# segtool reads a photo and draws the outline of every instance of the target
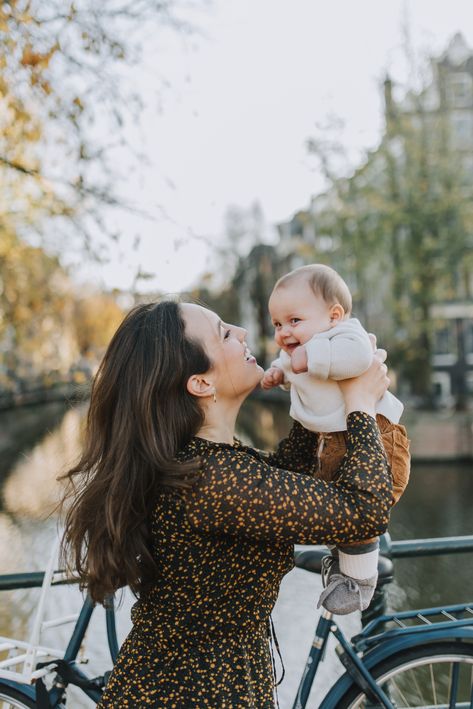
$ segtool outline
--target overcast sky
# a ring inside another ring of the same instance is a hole
[[[205,270],[213,267],[212,252],[206,241],[219,242],[225,211],[230,203],[246,207],[258,199],[269,225],[289,218],[293,212],[308,205],[310,196],[322,188],[321,180],[306,152],[305,141],[330,114],[339,116],[345,124],[343,140],[353,155],[377,145],[382,128],[380,85],[387,71],[397,80],[406,79],[402,27],[407,17],[412,43],[417,55],[442,52],[455,32],[460,31],[473,48],[473,0],[333,0],[329,3],[316,0],[216,0],[195,18],[204,33],[186,37],[164,35],[146,52],[148,69],[136,76],[148,103],[143,118],[145,148],[151,164],[144,173],[139,190],[140,204],[161,215],[156,222],[143,223],[130,217],[125,220],[130,243],[138,232],[143,239],[136,253],[124,246],[125,256],[96,271],[95,279],[109,286],[128,287],[137,264],[157,275],[146,285],[173,293],[191,286]],[[156,100],[157,73],[170,84]]]

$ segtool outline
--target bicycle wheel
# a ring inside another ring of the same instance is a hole
[[[0,682],[0,709],[34,709],[36,706],[36,702],[31,700],[29,697],[20,691]]]
[[[438,643],[426,644],[407,649],[391,656],[374,667],[371,672],[397,709],[423,708],[428,709],[470,708],[473,695],[473,644],[459,641],[443,641]],[[358,687],[352,686],[337,705],[337,709],[366,709],[373,706]]]

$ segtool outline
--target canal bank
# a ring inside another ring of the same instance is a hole
[[[447,409],[429,410],[417,409],[406,403],[401,422],[406,426],[411,444],[412,462],[433,464],[460,463],[473,463],[473,411],[460,412]],[[277,388],[269,391],[255,391],[252,397],[260,410],[260,431],[271,426],[281,435],[289,428],[290,422],[287,413],[289,406],[289,394]],[[268,445],[268,439],[262,436],[261,445]],[[245,419],[245,412],[243,408],[241,418]],[[286,424],[281,425],[286,418]]]
[[[76,403],[86,401],[90,388],[90,383],[67,382],[61,385],[28,392],[8,399],[0,397],[0,455],[4,459],[20,447],[25,439],[41,436],[41,431],[47,431],[56,421],[58,416]],[[406,426],[411,443],[412,462],[433,464],[454,462],[473,463],[473,411],[460,412],[443,409],[433,411],[421,410],[406,406],[401,422]],[[251,396],[247,406],[242,409],[239,421],[242,431],[257,437],[257,444],[261,447],[270,447],[289,430],[290,420],[288,415],[289,397],[285,391],[277,389],[268,391],[256,390]],[[0,469],[5,466],[0,461]]]
[[[402,421],[407,428],[409,437],[411,441],[411,453],[413,461],[426,463],[473,462],[473,412],[457,412],[445,410],[429,411],[410,409],[407,406]]]

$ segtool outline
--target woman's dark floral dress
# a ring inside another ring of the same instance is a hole
[[[282,577],[293,567],[293,543],[342,543],[377,535],[385,531],[392,499],[391,481],[375,421],[366,414],[355,413],[348,416],[348,450],[335,483],[313,479],[318,437],[296,423],[275,454],[267,455],[239,443],[219,444],[194,437],[179,457],[184,458],[202,457],[202,477],[187,496],[163,490],[159,495],[152,521],[152,544],[160,570],[152,589],[135,604],[132,611],[133,628],[126,639],[99,706],[119,709],[148,707],[234,709],[269,709],[274,706],[273,677],[268,639],[268,623]]]

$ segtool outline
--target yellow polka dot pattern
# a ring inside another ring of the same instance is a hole
[[[317,436],[296,424],[275,453],[269,456],[239,443],[219,444],[194,437],[178,457],[183,460],[199,456],[202,462],[202,475],[192,491],[184,495],[165,489],[158,494],[151,525],[151,539],[159,570],[151,588],[132,608],[133,627],[123,646],[99,706],[118,709],[147,707],[181,709],[269,709],[274,707],[272,670],[268,639],[269,616],[275,602],[282,577],[293,567],[293,543],[339,543],[379,535],[387,526],[393,488],[375,421],[364,413],[349,414],[347,453],[334,484],[315,479]]]

